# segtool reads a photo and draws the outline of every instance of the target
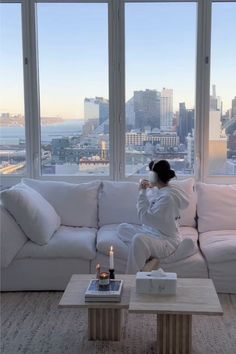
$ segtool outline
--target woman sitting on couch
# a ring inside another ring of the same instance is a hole
[[[171,169],[167,160],[161,160],[157,162],[151,161],[149,165],[150,172],[149,175],[149,180],[140,180],[137,208],[138,216],[143,226],[137,226],[124,223],[118,226],[118,235],[123,242],[129,247],[129,253],[127,267],[127,273],[131,274],[136,272],[142,270],[147,260],[151,258],[156,258],[160,260],[167,259],[174,261],[176,257],[179,259],[185,254],[193,251],[194,245],[190,238],[181,242],[181,237],[178,230],[178,221],[180,217],[180,209],[186,209],[189,203],[187,195],[182,190],[175,186],[169,184],[169,181],[176,176],[175,171]]]

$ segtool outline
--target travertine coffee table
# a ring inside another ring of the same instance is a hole
[[[192,315],[222,315],[223,313],[214,285],[211,279],[177,279],[177,288],[176,295],[151,295],[137,294],[134,287],[131,292],[129,311],[133,313],[157,314],[157,352],[160,354],[175,354],[187,354],[191,353],[192,325]]]
[[[129,307],[130,295],[130,291],[135,285],[135,276],[131,275],[116,275],[116,279],[121,279],[124,281],[122,295],[120,302],[85,302],[85,292],[89,284],[90,280],[95,278],[95,276],[90,274],[74,274],[71,278],[67,286],[58,306],[62,308],[69,307],[88,308],[88,338],[91,340],[110,340],[115,341],[120,340],[123,312],[123,311]]]

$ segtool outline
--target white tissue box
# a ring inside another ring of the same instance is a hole
[[[154,271],[148,272],[138,272],[136,275],[136,292],[142,294],[156,294],[171,295],[176,293],[177,278],[177,274],[175,273],[171,273],[165,272],[161,269],[159,269]]]

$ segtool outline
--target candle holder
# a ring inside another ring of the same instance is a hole
[[[109,269],[110,277],[110,279],[115,279],[115,273],[114,269]]]
[[[99,283],[99,289],[102,290],[107,290],[109,287],[110,280],[109,273],[107,272],[101,272],[99,276],[98,285]]]

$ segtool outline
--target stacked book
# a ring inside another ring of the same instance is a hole
[[[120,302],[121,300],[121,296],[123,285],[123,280],[110,280],[109,285],[104,286],[100,286],[99,284],[99,280],[95,279],[91,280],[87,289],[85,293],[85,301],[92,302]]]

